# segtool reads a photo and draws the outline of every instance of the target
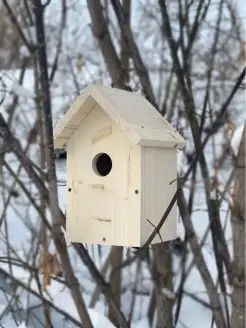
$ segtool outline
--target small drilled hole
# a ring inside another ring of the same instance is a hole
[[[71,188],[68,188],[68,191],[71,192]]]
[[[144,126],[141,126],[141,128],[144,128]]]
[[[135,190],[135,194],[138,194],[140,192],[137,190]]]
[[[103,237],[103,241],[106,241],[106,239],[107,238]]]

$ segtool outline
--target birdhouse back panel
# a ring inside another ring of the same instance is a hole
[[[68,141],[67,146],[67,169],[68,173],[67,186],[67,234],[70,241],[75,242],[129,246],[139,246],[140,242],[141,198],[141,148],[133,144],[119,128],[106,114],[99,105],[95,105],[85,118],[77,130]]]

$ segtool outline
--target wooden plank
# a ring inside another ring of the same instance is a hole
[[[142,184],[141,207],[141,242],[142,246],[146,242],[150,235],[161,219],[173,196],[176,191],[177,186],[176,183],[177,159],[176,150],[153,147],[142,147]],[[159,243],[163,241],[171,240],[177,238],[177,206],[175,205],[172,209],[160,231],[160,237],[158,234],[153,241],[152,244]]]

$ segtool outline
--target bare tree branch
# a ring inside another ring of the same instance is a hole
[[[184,195],[181,189],[179,191],[178,204],[182,220],[186,230],[189,240],[193,254],[196,258],[197,267],[200,273],[207,290],[210,301],[211,306],[214,310],[213,311],[215,317],[215,321],[218,327],[226,327],[225,321],[221,304],[220,299],[207,266],[203,258],[201,251],[196,235],[194,231],[193,225],[188,212]]]
[[[117,87],[121,87],[120,80],[121,65],[111,38],[108,28],[107,23],[103,15],[102,5],[101,7],[100,1],[96,0],[87,0],[87,3],[92,22],[92,28],[94,36],[97,38],[102,54],[108,70],[112,79],[113,84]]]
[[[143,91],[148,100],[157,108],[157,107],[154,94],[150,80],[148,72],[145,66],[140,53],[133,36],[129,25],[125,23],[124,11],[122,6],[119,0],[111,0],[112,5],[114,9],[119,25],[120,28],[125,38],[125,41],[128,45],[134,63],[135,69],[140,79],[143,89]]]
[[[21,28],[17,19],[10,6],[9,5],[7,0],[3,0],[3,2],[5,6],[10,18],[12,22],[15,26],[23,41],[27,48],[29,49],[30,53],[33,53],[35,49],[27,40]]]

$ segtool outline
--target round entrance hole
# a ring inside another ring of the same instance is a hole
[[[112,169],[112,161],[109,155],[105,153],[98,153],[94,158],[92,162],[92,167],[95,173],[100,176],[107,176],[110,172]]]

